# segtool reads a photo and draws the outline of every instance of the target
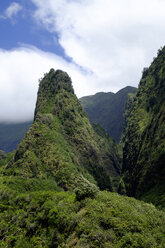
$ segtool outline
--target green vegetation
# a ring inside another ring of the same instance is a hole
[[[120,169],[120,165],[118,151],[116,145],[111,139],[108,134],[103,136],[99,135],[92,127],[87,117],[74,93],[69,75],[59,70],[55,71],[52,68],[49,73],[41,80],[37,100],[34,122],[24,138],[19,145],[13,159],[6,167],[3,172],[3,177],[17,177],[17,181],[20,188],[20,177],[24,177],[25,183],[27,179],[37,178],[40,186],[40,180],[44,180],[49,185],[52,178],[56,181],[57,186],[65,190],[73,190],[79,186],[89,183],[88,187],[93,187],[92,184],[96,184],[101,189],[116,190],[119,179]]]
[[[14,154],[14,152],[7,153],[7,154],[3,151],[0,150],[0,167],[4,165],[7,165],[13,156]]]
[[[165,243],[165,213],[157,210],[153,205],[143,203],[132,198],[120,196],[116,193],[102,192],[97,193],[94,198],[88,198],[78,201],[74,193],[66,192],[40,191],[28,193],[20,194],[5,192],[0,189],[1,202],[0,209],[1,209],[0,216],[1,221],[0,226],[0,237],[1,235],[0,247],[28,247],[26,248],[35,247],[62,247],[67,248],[72,247],[79,248],[83,247],[100,248],[112,247],[116,248],[129,247],[158,248],[163,248]]]
[[[33,247],[56,248],[134,248],[165,248],[165,212],[157,209],[154,205],[116,194],[108,191],[116,190],[118,185],[120,170],[120,157],[118,151],[118,147],[102,127],[97,124],[91,125],[77,98],[74,94],[70,79],[67,74],[61,71],[51,69],[40,82],[36,107],[34,122],[15,152],[7,154],[0,151],[0,247],[29,248]]]
[[[125,110],[123,116],[123,127],[121,139],[121,143],[119,144],[123,144],[125,140],[126,131],[128,124],[128,122],[131,110],[133,106],[134,98],[135,100],[136,94],[134,93],[128,93],[128,97],[125,105]]]
[[[130,196],[134,196],[140,199],[143,199],[149,202],[152,202],[161,208],[165,208],[165,166],[164,168],[165,160],[165,47],[159,53],[157,58],[155,58],[151,66],[143,71],[143,75],[138,89],[136,98],[134,100],[133,105],[129,119],[126,134],[123,157],[123,179],[125,183],[126,193]]]
[[[128,97],[128,95],[132,94],[134,95],[135,94],[137,90],[135,87],[127,86],[119,91],[115,94],[110,92],[108,93],[101,92],[91,96],[88,96],[80,98],[80,101],[85,110],[88,115],[89,119],[92,123],[97,123],[101,125],[110,135],[117,142],[119,142],[121,138],[123,130],[123,115],[125,111],[125,107]]]
[[[91,123],[95,122],[100,124],[110,135],[112,137],[118,142],[120,141],[121,135],[123,131],[123,113],[126,112],[124,107],[127,99],[127,95],[134,95],[136,91],[136,88],[128,86],[115,94],[113,93],[98,93],[93,96],[89,96],[80,98],[80,102],[84,108],[87,113]],[[6,152],[10,152],[15,149],[25,135],[32,123],[32,121],[27,122],[11,124],[0,123],[0,148]],[[45,88],[45,94],[47,92]],[[125,128],[125,121],[124,126]]]

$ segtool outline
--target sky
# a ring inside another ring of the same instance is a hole
[[[0,122],[5,122],[10,123],[27,121],[33,119],[35,105],[39,83],[39,79],[52,68],[66,71],[72,79],[73,85],[75,92],[78,97],[94,94],[101,91],[108,92],[115,92],[128,85],[137,87],[144,67],[149,67],[158,50],[165,45],[165,17],[164,13],[165,5],[165,0],[64,0],[22,0],[16,1],[4,0],[0,0],[0,107]]]

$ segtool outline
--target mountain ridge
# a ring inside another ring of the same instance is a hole
[[[161,50],[159,50],[157,58],[155,58],[150,67],[145,69],[142,76],[136,96],[134,100],[132,109],[129,117],[125,143],[123,153],[123,172],[125,185],[127,194],[153,203],[161,207],[165,207],[165,199],[164,195],[165,187],[164,181],[165,173],[164,165],[165,161],[165,142],[164,144],[165,136],[165,47]]]
[[[5,151],[6,152],[10,152],[15,149],[17,148],[17,146],[23,138],[28,130],[32,124],[33,121],[32,120],[27,122],[21,123],[10,123],[6,124],[4,123],[0,123],[0,149]],[[100,97],[103,98],[107,95],[107,100],[108,100],[110,95],[113,96],[121,91],[125,89],[128,89],[128,92],[133,92],[131,91],[132,87],[130,86],[126,86],[126,87],[120,90],[116,93],[110,92],[99,92],[94,95],[89,96],[80,98],[80,102],[85,108],[85,101],[82,99],[87,99],[87,101],[90,97],[94,97],[95,95]],[[122,124],[123,120],[120,116],[120,119],[116,120],[120,123],[120,127],[119,134],[117,134],[117,140],[118,142],[121,137],[121,134],[123,129]],[[115,130],[116,126],[118,127],[118,125],[112,123],[110,129],[114,132],[113,130]],[[98,122],[105,130],[104,123],[102,126],[102,121],[97,121],[97,119],[96,117],[96,122]],[[125,105],[127,101],[123,101],[125,102],[119,105]],[[106,110],[102,112],[105,112],[106,115],[109,112]],[[100,105],[100,99],[98,99],[98,105]],[[124,109],[122,113],[121,116],[124,112]],[[109,130],[109,134],[111,133]]]
[[[80,100],[88,116],[89,120],[93,123],[95,122],[99,124],[109,133],[111,137],[115,139],[116,142],[119,142],[121,138],[123,129],[123,116],[125,109],[126,101],[127,103],[128,94],[131,93],[135,94],[137,89],[137,88],[129,86],[126,86],[126,87],[120,90],[116,93],[108,92],[100,92],[93,95],[80,98]]]

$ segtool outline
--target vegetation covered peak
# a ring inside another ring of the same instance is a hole
[[[61,70],[54,70],[52,67],[49,72],[45,74],[43,79],[40,81],[39,90],[41,90],[45,92],[45,96],[47,93],[56,94],[59,90],[63,89],[70,92],[74,93],[71,80],[67,73]]]
[[[124,248],[131,247],[138,248],[142,247],[163,248],[165,243],[164,212],[156,209],[153,205],[144,203],[131,198],[120,196],[118,194],[99,190],[100,189],[113,189],[118,180],[120,170],[116,145],[105,131],[98,125],[91,125],[77,98],[67,83],[68,75],[62,72],[52,70],[41,80],[38,95],[35,119],[31,127],[17,149],[12,159],[13,154],[9,154],[0,160],[0,197],[1,201],[0,208],[0,247],[33,248],[43,247],[69,248]]]
[[[35,112],[35,116],[36,118],[36,114],[40,112],[41,113],[50,113],[51,111],[51,106],[52,106],[54,102],[53,100],[55,97],[59,92],[68,93],[73,93],[74,95],[74,91],[73,89],[71,80],[67,73],[62,71],[63,70],[58,70],[50,69],[50,71],[44,75],[43,79],[40,80],[38,95]]]
[[[25,137],[19,145],[12,161],[7,165],[5,174],[10,175],[15,175],[26,178],[29,183],[29,178],[33,178],[41,180],[46,180],[51,185],[50,179],[61,188],[64,190],[76,190],[80,185],[80,191],[77,191],[77,197],[81,198],[85,188],[85,194],[91,195],[91,191],[97,190],[97,186],[102,189],[116,190],[120,172],[120,162],[117,148],[115,144],[108,135],[101,136],[100,132],[92,127],[79,101],[74,93],[71,80],[65,72],[58,70],[51,69],[40,82],[38,93],[34,122]]]

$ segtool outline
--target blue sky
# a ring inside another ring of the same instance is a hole
[[[64,53],[63,49],[58,42],[58,33],[54,33],[53,35],[41,25],[37,24],[35,19],[33,18],[33,14],[37,7],[30,1],[15,1],[17,2],[6,0],[1,0],[0,13],[1,13],[0,26],[1,33],[3,33],[0,40],[0,48],[9,50],[18,47],[22,44],[27,44],[35,46],[40,49],[47,52],[51,52],[69,59]],[[12,15],[10,18],[6,16],[6,10],[12,3],[16,3],[20,5],[21,9],[17,13]]]
[[[165,0],[100,0],[20,0],[18,1],[0,0],[0,73],[1,77],[0,84],[0,106],[4,106],[0,111],[0,122],[18,122],[32,119],[34,111],[38,86],[38,79],[51,68],[64,70],[71,76],[75,92],[78,97],[93,94],[100,91],[109,92],[116,92],[127,85],[138,86],[143,68],[149,66],[156,55],[159,48],[164,45],[165,29],[164,25],[165,21],[164,8],[165,10]]]

